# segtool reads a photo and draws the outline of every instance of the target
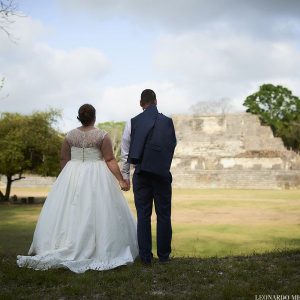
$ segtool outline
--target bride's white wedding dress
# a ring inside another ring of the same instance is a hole
[[[68,268],[75,273],[81,273],[87,270],[105,270],[110,269],[133,262],[138,254],[136,231],[136,223],[125,199],[115,178],[103,160],[100,149],[102,141],[106,133],[99,129],[83,132],[78,129],[74,129],[67,134],[67,139],[71,149],[71,159],[65,166],[55,182],[42,209],[34,234],[33,240],[28,254],[33,256],[17,256],[17,262],[20,267],[27,267],[39,270],[45,270],[51,268]]]

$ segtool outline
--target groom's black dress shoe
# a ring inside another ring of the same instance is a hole
[[[140,256],[141,263],[145,266],[150,266],[152,265],[153,253],[151,253],[150,257],[145,258],[141,258]]]
[[[152,261],[147,261],[141,260],[141,264],[144,266],[148,266],[146,267],[152,266]]]
[[[159,263],[164,264],[170,263],[171,261],[171,259],[169,258],[165,258],[163,259],[159,259]]]

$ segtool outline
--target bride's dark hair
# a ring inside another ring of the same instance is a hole
[[[77,119],[81,122],[83,126],[88,126],[95,121],[96,113],[96,111],[94,107],[90,104],[84,104],[79,108],[78,113]]]

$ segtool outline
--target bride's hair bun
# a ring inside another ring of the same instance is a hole
[[[88,104],[84,104],[79,108],[78,113],[77,119],[81,122],[83,126],[87,126],[94,122],[95,120],[96,111],[94,107],[92,105]]]

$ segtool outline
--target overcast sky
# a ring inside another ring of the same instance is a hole
[[[157,94],[159,110],[167,115],[189,112],[191,106],[200,101],[217,100],[221,98],[231,98],[234,109],[238,111],[244,111],[242,104],[246,96],[258,90],[259,86],[264,83],[281,84],[292,90],[294,94],[300,96],[300,0],[120,0],[103,1],[99,0],[63,0],[51,1],[21,0],[18,7],[26,17],[16,18],[10,29],[17,42],[10,41],[4,32],[0,32],[0,78],[5,76],[5,84],[0,93],[0,111],[27,113],[52,107],[63,109],[63,120],[59,126],[64,132],[78,125],[76,118],[78,108],[81,104],[90,103],[97,108],[97,122],[127,120],[140,112],[139,99],[141,91],[146,88],[153,88]]]

